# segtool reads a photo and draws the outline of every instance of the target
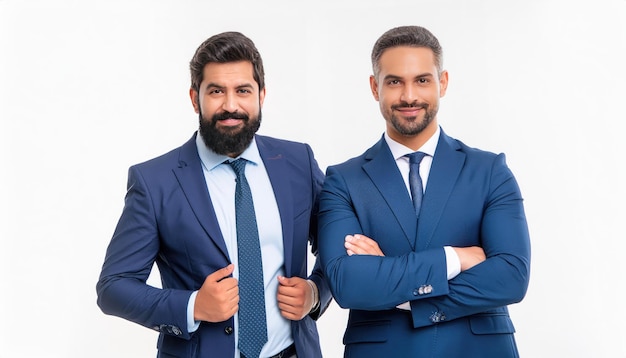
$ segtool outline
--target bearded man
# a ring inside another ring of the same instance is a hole
[[[307,274],[307,256],[310,243],[316,254],[317,200],[324,177],[309,145],[257,135],[261,120],[261,110],[266,93],[262,59],[253,42],[240,32],[226,32],[211,37],[200,45],[190,63],[191,79],[190,98],[200,123],[199,129],[188,142],[166,154],[130,168],[124,209],[108,248],[97,287],[98,304],[104,313],[121,317],[160,332],[157,357],[322,357],[315,321],[331,302],[330,292],[317,262],[311,274]],[[163,288],[151,287],[146,282],[155,261],[160,273]]]

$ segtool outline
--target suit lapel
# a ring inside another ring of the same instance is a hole
[[[196,141],[196,134],[191,139],[180,148],[180,152],[178,166],[173,169],[175,175],[197,219],[209,237],[219,248],[224,256],[230,261],[228,253],[211,200],[204,177],[201,161],[197,152]]]
[[[261,136],[256,135],[257,146],[271,183],[277,203],[282,227],[283,243],[284,247],[285,273],[287,277],[292,276],[293,244],[294,240],[292,236],[294,231],[293,224],[293,212],[291,202],[291,186],[290,181],[286,173],[288,173],[287,161],[285,157],[279,149],[271,144]]]
[[[460,146],[451,138],[446,135],[442,130],[430,171],[421,209],[419,223],[417,239],[417,246],[418,250],[422,250],[426,248],[430,245],[434,232],[460,173],[465,161],[465,154],[459,150]]]
[[[412,249],[415,249],[414,239],[417,228],[417,222],[414,209],[409,195],[404,182],[389,148],[383,138],[369,150],[365,155],[366,162],[363,166],[363,168],[379,191],[396,218],[405,233],[406,238]]]

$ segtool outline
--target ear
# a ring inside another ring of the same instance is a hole
[[[199,95],[197,91],[191,88],[190,87],[189,93],[192,104],[196,113],[198,113],[200,112],[199,101]]]
[[[259,91],[259,103],[261,108],[262,108],[266,92],[266,87],[265,87]]]
[[[376,101],[379,101],[378,84],[375,77],[372,74],[369,79],[370,85],[371,90],[374,97]]]
[[[441,74],[439,80],[440,89],[440,93],[439,97],[444,97],[444,96],[446,93],[448,85],[448,71],[444,70]]]

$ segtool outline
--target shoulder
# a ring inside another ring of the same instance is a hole
[[[262,135],[256,135],[255,138],[258,146],[261,146],[273,148],[285,148],[302,149],[308,147],[308,144],[301,142],[279,138]]]
[[[490,177],[501,177],[502,180],[512,177],[512,173],[507,164],[505,154],[477,148],[466,144],[459,140],[443,134],[436,151],[433,166],[435,162],[442,163],[453,161],[459,159],[463,164],[464,172],[474,175],[481,174]]]
[[[440,149],[445,150],[445,147],[449,147],[453,150],[466,154],[468,160],[474,160],[491,162],[500,156],[504,156],[504,153],[495,153],[495,152],[471,146],[467,144],[460,140],[450,136],[442,131],[440,141],[437,148],[438,152]],[[437,156],[437,151],[434,155]]]
[[[343,162],[329,166],[329,169],[341,171],[362,170],[362,166],[368,162],[375,160],[388,160],[393,163],[393,157],[389,148],[383,138],[381,139],[361,154],[351,158]]]
[[[269,158],[277,156],[280,156],[288,159],[291,158],[299,159],[303,157],[313,157],[313,152],[310,146],[306,143],[273,137],[260,135],[256,135],[255,139],[260,153],[262,157]]]
[[[182,165],[187,166],[189,162],[200,161],[195,143],[195,135],[182,145],[156,157],[150,159],[133,165],[130,170],[135,169],[142,171],[148,171],[150,172],[166,170],[170,170],[174,167],[178,167]]]

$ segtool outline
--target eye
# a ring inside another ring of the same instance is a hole
[[[398,85],[400,84],[400,80],[394,79],[392,79],[387,81],[387,85],[394,86]]]
[[[238,88],[238,93],[243,94],[249,94],[253,92],[249,89],[245,88],[240,88],[239,90]]]
[[[223,92],[223,90],[218,88],[215,88],[210,90],[209,89],[208,94],[212,95],[215,94],[222,94]]]
[[[430,82],[429,79],[425,78],[420,78],[416,81],[421,84],[426,84]]]

